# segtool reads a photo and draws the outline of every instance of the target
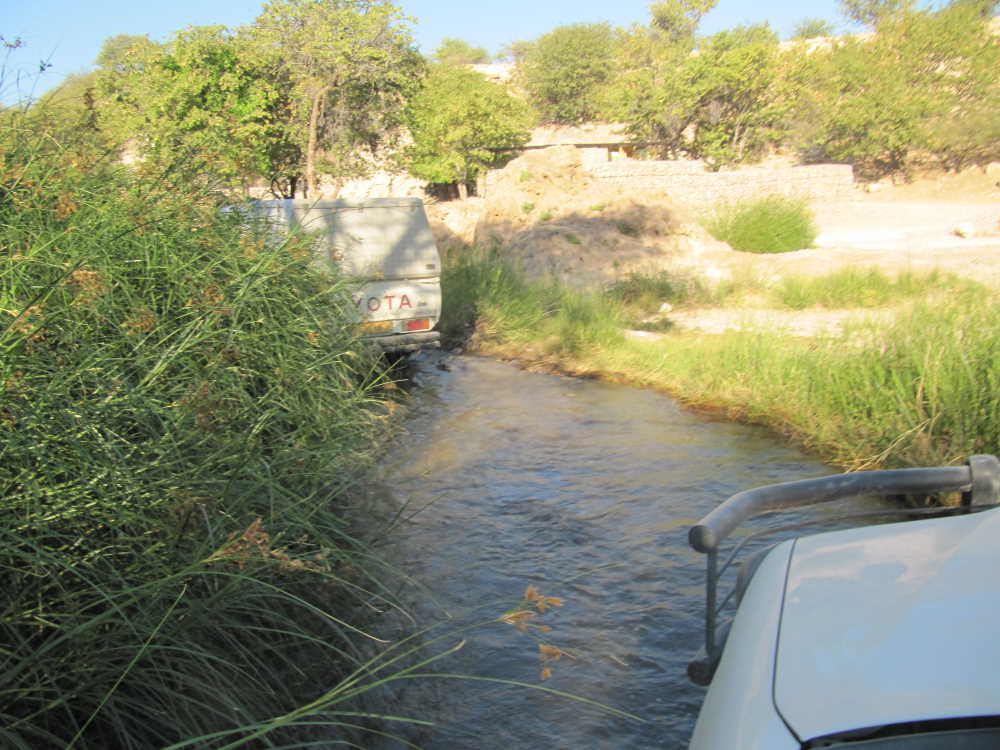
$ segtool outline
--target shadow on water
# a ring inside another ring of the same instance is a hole
[[[441,642],[449,645],[466,637],[464,648],[432,669],[531,683],[575,694],[642,717],[643,721],[625,719],[549,693],[491,683],[432,680],[415,681],[400,693],[401,714],[435,721],[437,726],[409,737],[428,749],[609,748],[670,748],[687,746],[704,692],[687,681],[685,670],[702,639],[703,559],[686,545],[687,528],[729,495],[749,487],[831,473],[828,468],[760,428],[706,420],[659,394],[615,385],[528,372],[486,359],[441,356],[426,361],[418,372],[411,414],[384,466],[384,483],[407,512],[423,508],[400,528],[389,554],[395,563],[423,584],[404,593],[420,620],[447,620],[447,628],[498,617],[518,603],[528,584],[565,603],[534,620],[553,629],[523,633],[510,624],[496,623]],[[540,682],[539,639],[573,655],[552,663],[552,678]]]

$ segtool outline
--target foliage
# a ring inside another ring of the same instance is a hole
[[[1000,80],[995,73],[1000,67],[1000,43],[984,21],[982,4],[974,2],[959,2],[936,13],[908,17],[892,30],[902,41],[913,42],[917,49],[907,48],[906,53],[917,57],[922,66],[916,73],[934,93],[930,115],[921,125],[917,145],[936,155],[946,168],[959,169],[971,163],[984,164],[1000,158],[1000,126],[995,113],[1000,110]]]
[[[302,154],[306,193],[316,195],[321,173],[339,180],[364,173],[367,167],[363,154],[374,149],[400,126],[406,98],[413,92],[422,74],[422,60],[414,48],[400,8],[384,0],[271,0],[246,33],[252,48],[266,60],[277,60],[291,84],[288,130]]]
[[[841,11],[849,20],[859,24],[874,28],[883,20],[911,11],[914,7],[914,0],[838,0]]]
[[[502,48],[497,59],[507,59],[517,64],[521,63],[526,57],[533,45],[533,41],[519,40],[511,43]]]
[[[687,84],[696,96],[696,107],[693,120],[694,137],[686,148],[689,152],[715,166],[757,158],[784,135],[784,118],[788,110],[779,69],[777,35],[765,24],[756,26],[740,27],[711,36],[700,49],[700,54],[691,57],[687,65]]]
[[[500,164],[508,156],[490,149],[511,148],[523,145],[529,139],[530,111],[521,101],[511,96],[503,86],[491,82],[477,72],[459,67],[440,65],[433,68],[424,82],[422,90],[409,102],[408,123],[414,143],[408,152],[411,160],[410,171],[416,176],[434,183],[457,183],[461,190],[483,170]]]
[[[713,237],[728,244],[736,250],[757,253],[782,253],[811,247],[815,240],[817,231],[811,211],[805,201],[776,195],[746,201],[720,204],[705,221],[706,227]]]
[[[193,27],[179,33],[166,45],[155,45],[146,39],[121,35],[108,40],[99,58],[103,66],[99,78],[105,104],[100,113],[102,123],[122,139],[133,138],[144,159],[156,170],[182,157],[202,161],[220,181],[245,185],[258,175],[264,175],[274,184],[286,184],[296,171],[300,152],[289,131],[286,115],[290,104],[287,93],[291,83],[274,59],[262,60],[223,27]]]
[[[76,151],[86,150],[109,155],[117,152],[117,145],[100,126],[98,114],[97,72],[70,74],[60,84],[44,94],[28,108],[25,121],[35,121],[34,127],[52,133],[62,144],[71,144]]]
[[[517,60],[517,79],[527,92],[542,121],[551,123],[574,124],[599,117],[601,113],[600,100],[602,86],[612,77],[615,32],[607,23],[595,24],[577,24],[559,27],[541,37],[529,46],[523,58]]]
[[[670,43],[676,43],[680,41],[693,38],[702,17],[714,8],[719,0],[658,0],[650,4],[650,11],[653,27],[664,34]]]
[[[619,113],[629,122],[628,131],[636,140],[658,143],[655,149],[659,155],[668,157],[684,154],[704,159],[713,167],[755,159],[784,137],[789,98],[779,63],[777,35],[765,25],[740,27],[713,35],[702,42],[697,54],[689,54],[684,46],[676,47],[668,53],[658,53],[650,66],[636,66],[616,82]]]
[[[819,18],[807,18],[799,22],[796,26],[792,35],[792,39],[799,40],[803,40],[821,37],[832,37],[835,33],[834,26],[827,20]]]
[[[445,37],[435,51],[433,57],[438,63],[450,65],[464,65],[488,63],[490,59],[490,55],[485,48],[474,46],[463,40],[455,38]]]
[[[155,169],[180,157],[201,160],[221,179],[246,186],[251,179],[264,175],[277,195],[293,197],[299,189],[315,192],[323,173],[338,180],[364,173],[369,166],[365,156],[394,135],[401,123],[404,101],[421,76],[422,66],[397,7],[381,0],[273,0],[252,26],[235,33],[221,27],[192,28],[178,34],[165,45],[157,45],[145,37],[122,35],[108,39],[99,57],[102,99],[99,114],[103,129],[121,142],[131,140]]]
[[[653,29],[635,27],[621,36],[617,50],[615,75],[608,85],[605,96],[606,105],[612,119],[627,123],[627,131],[635,141],[657,144],[645,150],[659,158],[674,158],[684,153],[684,148],[696,105],[696,99],[681,72],[687,64],[692,51],[692,40],[682,43],[664,43],[660,33]]]
[[[326,741],[347,741],[365,721],[364,706],[347,698],[375,682],[364,621],[349,612],[385,604],[380,569],[352,525],[348,493],[369,461],[369,447],[381,429],[369,360],[354,339],[349,288],[310,269],[311,249],[300,244],[268,242],[184,178],[164,172],[152,180],[55,139],[40,117],[12,117],[0,134],[0,316],[0,427],[2,438],[0,529],[1,642],[0,746],[15,748],[214,747],[299,742],[311,736],[310,715],[322,714]],[[337,702],[351,717],[332,715]]]
[[[996,152],[995,128],[989,126],[991,114],[1000,102],[1000,83],[994,74],[1000,63],[1000,49],[974,5],[956,4],[937,11],[912,11],[880,19],[879,32],[873,39],[847,39],[828,53],[802,57],[793,76],[802,92],[797,101],[798,140],[811,158],[852,163],[861,176],[870,178],[905,170],[910,153],[921,148],[938,156],[946,166],[959,166],[970,161],[988,159]]]
[[[148,35],[138,35],[118,34],[105,40],[98,54],[96,62],[101,69],[118,73],[141,71],[147,61],[153,58],[161,45],[149,39]]]

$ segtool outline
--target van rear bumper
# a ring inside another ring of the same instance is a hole
[[[440,331],[426,331],[422,332],[371,337],[367,339],[381,348],[384,353],[408,353],[427,348],[440,348]]]

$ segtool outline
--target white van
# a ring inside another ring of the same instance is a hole
[[[440,258],[422,202],[419,198],[381,198],[362,201],[332,200],[261,200],[253,203],[253,214],[268,220],[277,228],[301,228],[307,232],[320,234],[316,262],[320,268],[336,268],[344,275],[358,281],[353,297],[363,335],[388,353],[410,352],[440,346],[440,333],[435,329],[441,313]]]
[[[690,546],[706,555],[705,646],[688,671],[694,683],[710,685],[688,750],[841,748],[845,750],[991,750],[1000,747],[1000,644],[995,633],[1000,604],[996,567],[1000,534],[1000,460],[991,455],[971,456],[966,465],[856,472],[748,489],[729,498],[689,531]],[[837,511],[783,520],[774,513],[814,505],[867,496],[924,497],[953,493],[961,498],[957,506],[881,509],[868,515],[869,526],[856,526],[865,515],[847,509],[837,522]],[[816,534],[797,531],[831,524],[848,527]],[[754,543],[771,532],[781,535],[774,545]],[[746,524],[757,515],[772,520],[762,526]],[[735,605],[735,616],[726,623],[730,603]],[[896,523],[904,513],[919,519]],[[735,575],[734,586],[721,587]]]

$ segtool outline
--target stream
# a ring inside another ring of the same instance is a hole
[[[523,371],[511,365],[474,357],[435,354],[419,364],[409,417],[383,467],[384,481],[406,520],[394,534],[389,559],[416,580],[403,594],[419,621],[443,623],[427,636],[431,654],[465,641],[463,648],[423,669],[519,682],[577,695],[582,701],[530,688],[480,680],[428,679],[408,681],[398,693],[401,714],[435,722],[435,727],[402,731],[408,740],[430,750],[519,750],[523,748],[683,748],[688,743],[705,690],[689,683],[684,669],[702,642],[704,560],[687,546],[687,528],[728,496],[748,487],[827,474],[832,471],[765,429],[714,420],[692,412],[661,394],[612,384]],[[528,585],[564,603],[518,625],[496,620],[517,606]],[[559,659],[541,663],[539,641],[564,652]],[[585,701],[602,704],[638,716],[639,720],[615,715]],[[384,748],[405,748],[402,742],[386,741]],[[540,680],[543,666],[552,670],[548,680]]]

